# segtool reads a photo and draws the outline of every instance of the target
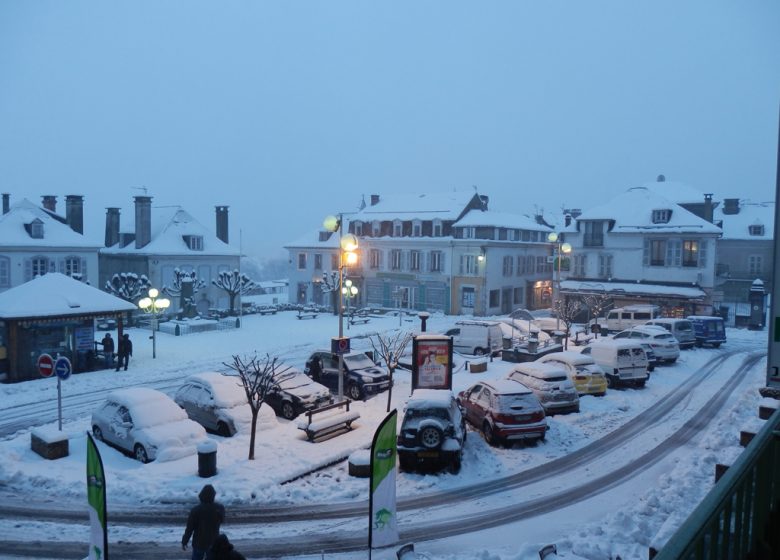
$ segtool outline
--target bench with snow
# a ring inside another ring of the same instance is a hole
[[[342,401],[311,410],[305,413],[305,417],[298,420],[297,427],[306,432],[307,437],[310,442],[314,442],[315,440],[324,436],[340,434],[352,430],[351,423],[360,417],[359,411],[350,411],[350,400],[346,399]]]
[[[353,325],[360,324],[364,324],[370,321],[370,317],[365,314],[354,314],[349,317],[349,322]]]
[[[298,313],[297,317],[300,321],[300,319],[312,318],[312,319],[316,318],[316,317],[318,313],[316,310],[312,309],[305,308],[303,309],[298,311]]]
[[[257,308],[257,313],[262,315],[271,314],[276,314],[277,312],[277,307],[273,306],[263,306],[265,307],[261,307]]]

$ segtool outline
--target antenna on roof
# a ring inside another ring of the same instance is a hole
[[[476,193],[478,190],[477,185],[472,185],[472,186],[474,189]]]
[[[142,190],[145,196],[148,194],[148,190],[146,186],[144,185],[140,187],[130,187],[133,189],[138,190]]]

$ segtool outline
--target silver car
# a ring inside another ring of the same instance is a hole
[[[163,461],[176,459],[196,453],[197,445],[208,438],[203,427],[189,419],[186,414],[170,397],[159,391],[149,388],[135,387],[112,391],[102,404],[92,415],[92,432],[95,438],[131,454],[136,460],[146,463],[155,460]]]
[[[679,343],[675,337],[662,326],[644,325],[628,329],[614,335],[615,339],[627,338],[645,344],[649,345],[659,362],[673,363],[679,358],[680,352],[680,348]]]

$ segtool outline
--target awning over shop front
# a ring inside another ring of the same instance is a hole
[[[703,290],[697,287],[674,286],[646,283],[612,282],[592,282],[586,281],[564,280],[561,284],[561,292],[571,294],[604,294],[612,296],[624,296],[642,298],[656,298],[661,297],[691,300],[705,300],[707,296]]]

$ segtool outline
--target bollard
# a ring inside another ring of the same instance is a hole
[[[200,477],[209,477],[217,475],[217,443],[210,439],[200,443],[197,447],[198,461],[198,473]]]

